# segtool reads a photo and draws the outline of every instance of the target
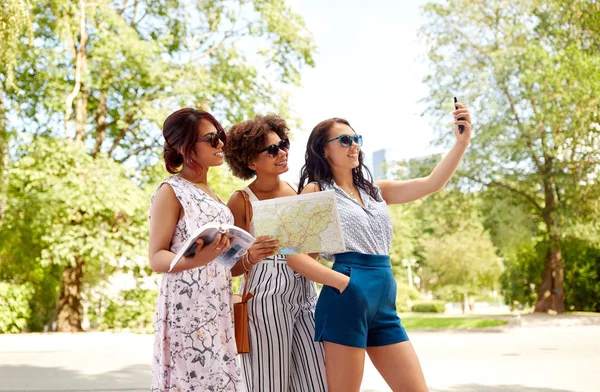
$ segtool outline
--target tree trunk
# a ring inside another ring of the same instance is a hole
[[[561,249],[561,238],[562,234],[560,225],[553,216],[557,208],[557,198],[554,189],[552,177],[548,177],[544,184],[545,198],[544,218],[549,235],[549,246],[546,258],[546,264],[543,275],[543,279],[538,294],[538,299],[535,308],[535,312],[550,312],[563,313],[565,296],[563,283],[564,279],[564,267]]]
[[[0,229],[2,226],[7,206],[8,177],[9,171],[9,160],[8,147],[9,139],[6,121],[6,113],[4,101],[4,93],[2,85],[0,81]]]
[[[96,113],[97,128],[96,133],[96,142],[94,147],[92,151],[92,156],[96,157],[97,154],[101,152],[101,148],[104,141],[106,137],[107,121],[107,90],[103,89],[100,96]]]
[[[85,0],[80,0],[80,12],[79,41],[77,47],[73,42],[73,53],[75,61],[75,68],[74,72],[75,76],[75,83],[72,90],[66,98],[65,107],[64,125],[65,129],[65,137],[68,138],[68,123],[70,120],[73,109],[73,103],[81,90],[81,86],[85,79],[87,63],[87,49],[88,35],[86,29],[86,16],[85,9],[86,5]],[[79,141],[83,140],[81,133],[81,128],[79,127],[81,114],[78,110],[76,114],[77,118],[77,126],[75,139],[79,137]],[[85,98],[85,105],[87,108],[87,95]]]
[[[546,265],[544,270],[542,283],[538,295],[538,300],[535,306],[535,312],[547,312],[552,311],[558,313],[564,313],[564,302],[565,296],[563,283],[564,279],[564,268],[560,242],[560,234],[552,234],[550,240],[550,245],[546,257]]]
[[[76,123],[75,142],[82,143],[84,142],[86,137],[87,115],[88,91],[86,87],[85,83],[81,83],[80,90],[80,96],[76,103]],[[84,61],[86,60],[84,57]]]
[[[62,332],[79,332],[83,331],[82,325],[83,313],[83,308],[80,299],[84,262],[82,257],[78,257],[74,266],[68,266],[63,270],[61,282],[61,290],[59,300],[57,322],[57,331]]]

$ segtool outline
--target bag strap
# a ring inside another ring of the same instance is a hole
[[[246,226],[245,230],[249,232],[250,230],[250,223],[252,219],[252,215],[253,213],[248,193],[247,192],[243,190],[239,190],[238,192],[240,192],[244,200],[245,204],[245,220]]]
[[[245,221],[246,225],[245,230],[250,232],[250,223],[252,219],[252,210],[250,201],[248,193],[243,190],[239,190],[244,200],[245,206]],[[249,272],[245,272],[244,287],[242,295],[242,301],[246,301],[246,299],[248,292],[248,288]]]

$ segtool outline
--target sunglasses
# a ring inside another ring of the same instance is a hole
[[[277,157],[280,149],[286,152],[288,151],[290,147],[290,143],[289,139],[285,138],[287,139],[282,139],[278,144],[274,144],[270,145],[263,149],[258,152],[258,154],[260,154],[266,151],[267,151],[268,155],[272,157]]]
[[[216,132],[218,133],[212,133],[205,137],[196,141],[197,142],[207,142],[209,143],[211,147],[216,148],[218,147],[220,141],[224,144],[226,143],[226,136],[224,132],[220,131]]]
[[[329,140],[328,139],[327,143],[337,140],[339,140],[341,145],[343,148],[347,148],[351,147],[352,143],[356,143],[359,147],[361,147],[363,143],[362,136],[357,134],[353,135],[345,135],[345,134]]]

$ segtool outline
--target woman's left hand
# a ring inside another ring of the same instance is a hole
[[[270,256],[277,254],[279,247],[279,242],[276,237],[272,236],[261,236],[256,238],[256,240],[253,244],[248,250],[248,261],[253,265],[254,265],[263,259]]]
[[[471,137],[471,118],[470,114],[468,110],[463,104],[458,103],[455,105],[459,108],[452,112],[454,117],[454,124],[453,129],[458,142],[469,144]],[[462,134],[459,131],[459,125],[464,125],[464,130]]]

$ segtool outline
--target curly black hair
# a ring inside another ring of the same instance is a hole
[[[270,132],[275,132],[281,139],[288,138],[289,130],[284,119],[276,115],[272,115],[259,116],[234,125],[227,131],[227,142],[223,148],[226,161],[234,175],[243,180],[251,179],[255,175],[255,171],[248,167],[248,162],[253,158],[257,156],[259,151],[263,148]]]

